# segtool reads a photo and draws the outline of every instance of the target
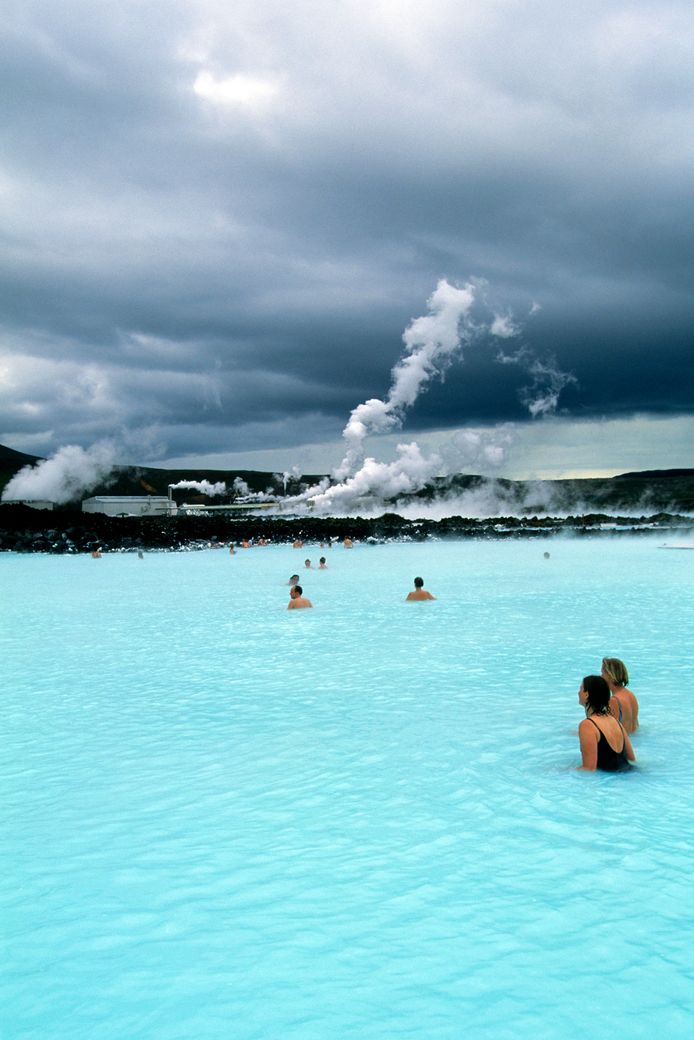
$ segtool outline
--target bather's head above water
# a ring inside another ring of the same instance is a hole
[[[610,688],[602,676],[590,675],[583,678],[578,695],[580,704],[585,707],[586,714],[604,715],[609,713],[609,705],[611,694]]]
[[[602,666],[601,675],[607,682],[619,687],[626,687],[629,681],[629,675],[626,666],[622,660],[615,658],[606,658],[602,659]]]

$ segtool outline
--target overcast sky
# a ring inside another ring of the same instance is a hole
[[[356,404],[387,395],[407,324],[421,314],[441,278],[458,287],[473,282],[486,314],[516,335],[482,337],[462,349],[440,381],[434,377],[402,419],[402,430],[369,441],[370,451],[387,458],[402,439],[454,452],[469,431],[504,440],[503,473],[517,476],[691,466],[694,437],[694,20],[690,3],[580,2],[566,7],[553,0],[415,0],[281,3],[277,0],[174,0],[126,2],[4,0],[0,62],[0,443],[35,454],[116,437],[123,461],[326,470],[341,458],[340,434]],[[527,403],[538,371],[564,373],[554,415],[532,419]],[[474,470],[473,459],[461,449],[461,469]],[[499,348],[520,361],[500,365]]]

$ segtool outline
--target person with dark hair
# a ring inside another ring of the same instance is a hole
[[[581,769],[588,771],[599,770],[613,772],[629,770],[636,757],[623,725],[610,713],[610,689],[606,681],[600,676],[591,675],[584,678],[578,692],[578,701],[585,708],[586,719],[579,724],[579,736],[582,759]]]
[[[303,590],[300,584],[296,584],[290,588],[290,600],[287,609],[295,609],[310,608],[314,606],[308,598],[303,597]]]
[[[628,735],[632,733],[639,727],[638,716],[639,705],[636,697],[627,687],[629,680],[629,674],[624,662],[616,658],[603,658],[602,663],[601,675],[608,685],[611,692],[610,711],[624,727]]]
[[[422,577],[415,577],[414,580],[415,589],[407,594],[406,601],[415,601],[434,600],[436,597],[423,588],[424,583]]]

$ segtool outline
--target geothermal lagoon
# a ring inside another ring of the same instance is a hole
[[[243,551],[88,555],[0,554],[5,733],[1,767],[6,839],[1,891],[6,970],[1,981],[3,1036],[59,1040],[311,1038],[572,1038],[583,1034],[589,993],[592,1038],[690,1036],[692,983],[690,885],[694,792],[691,681],[694,556],[685,537],[661,536],[357,545],[354,549],[274,546]],[[633,739],[639,768],[628,776],[579,774],[577,688],[605,654],[623,657],[641,705],[642,726]],[[287,612],[288,576],[299,571],[314,610]],[[433,603],[403,603],[417,573],[438,599]],[[327,571],[305,570],[303,559],[327,555]]]

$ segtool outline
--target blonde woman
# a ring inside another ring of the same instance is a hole
[[[629,674],[624,662],[616,658],[603,658],[601,674],[611,690],[610,713],[621,722],[627,734],[633,733],[638,727],[638,714],[639,706],[636,697],[627,687],[629,680]]]

